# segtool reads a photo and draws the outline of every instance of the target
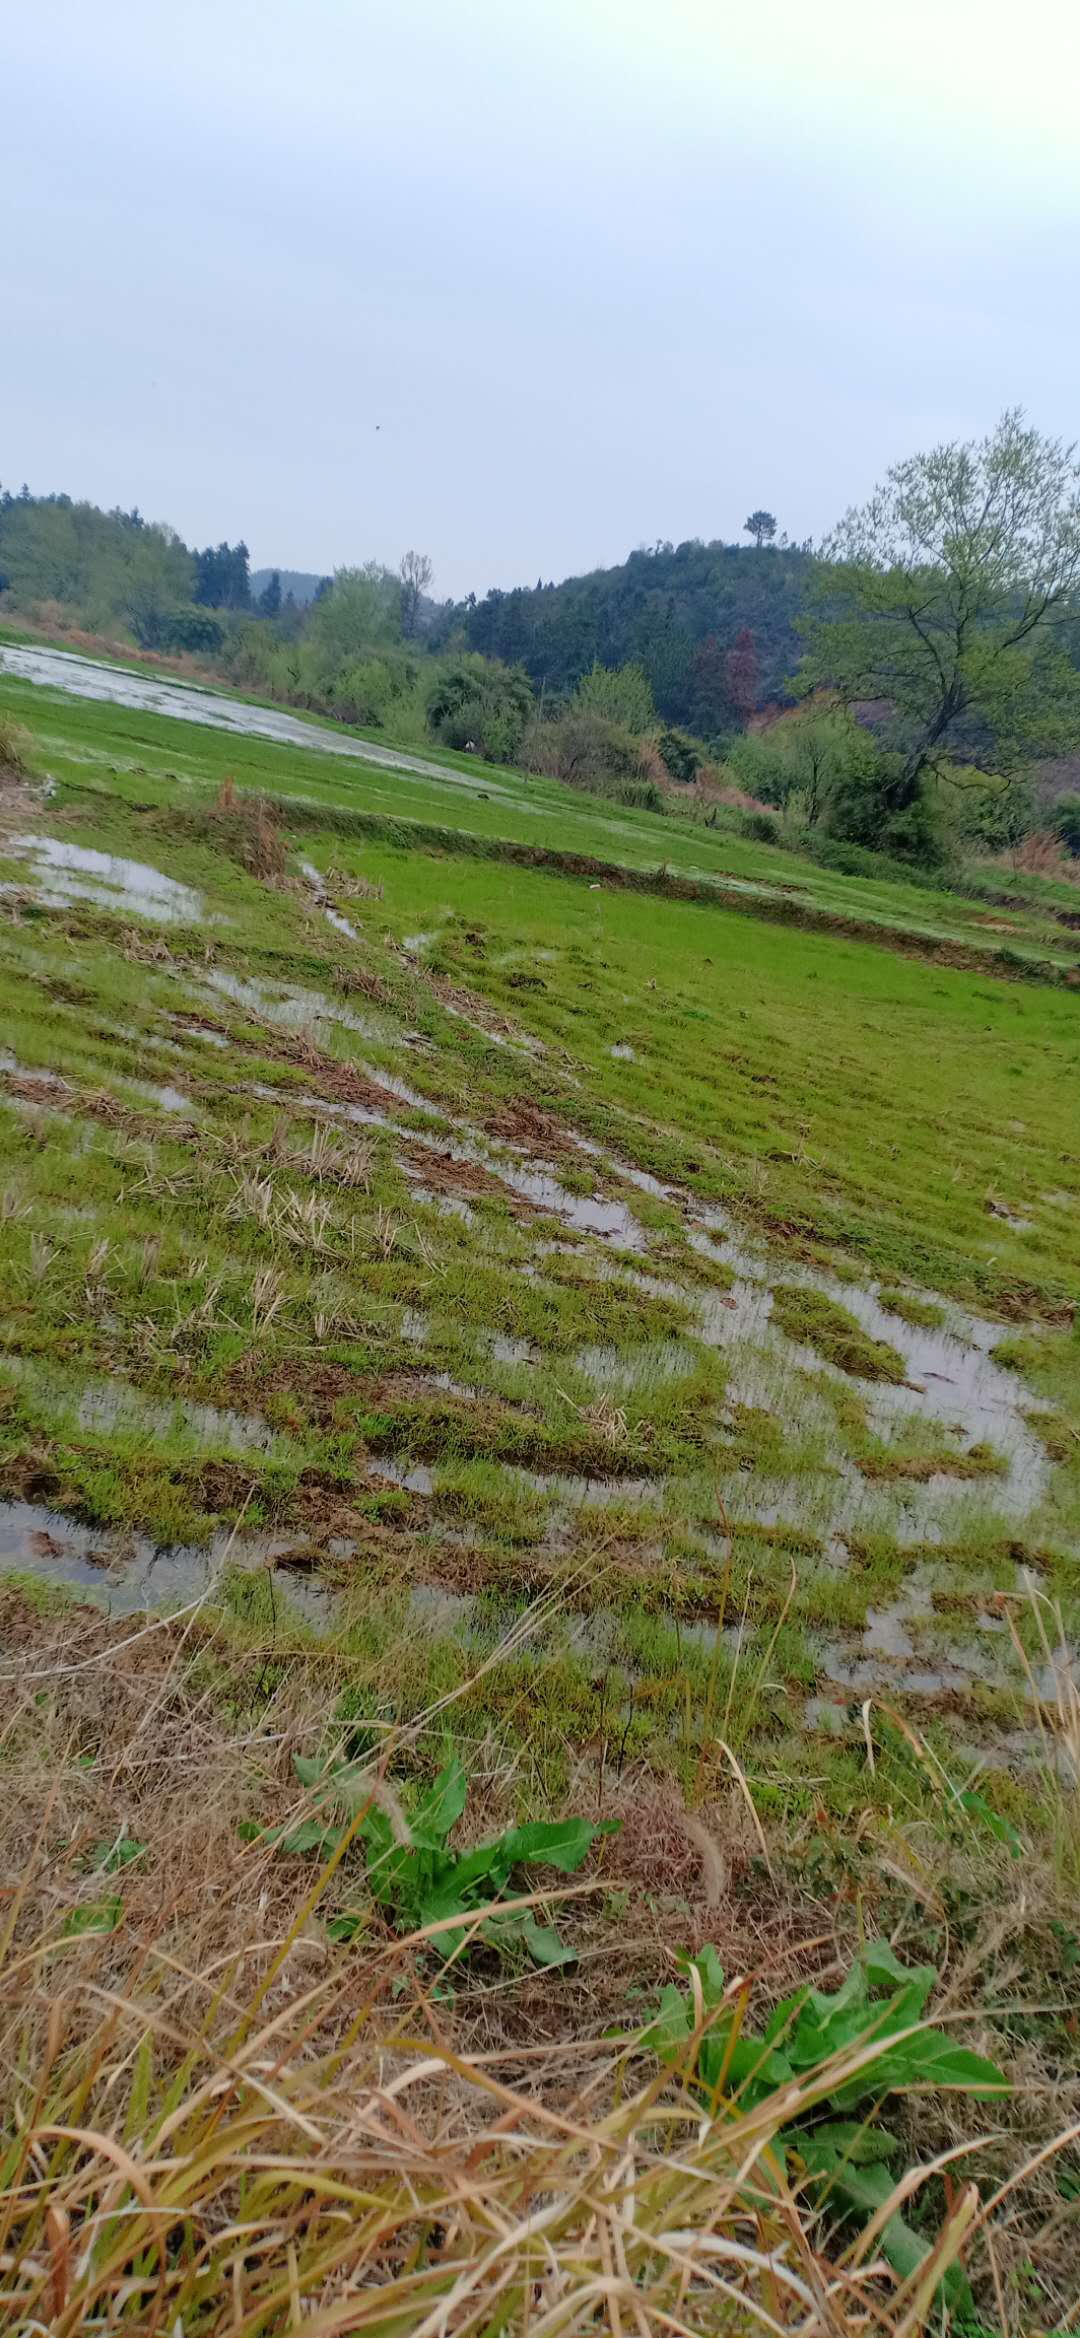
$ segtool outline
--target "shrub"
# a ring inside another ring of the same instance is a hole
[[[438,672],[428,692],[426,712],[429,729],[443,744],[460,750],[474,749],[492,761],[509,761],[517,756],[532,705],[532,687],[524,671],[469,653],[456,658]]]
[[[214,655],[221,650],[225,637],[225,627],[219,617],[209,610],[193,605],[189,608],[179,608],[162,618],[159,625],[159,646],[193,654]]]
[[[1017,846],[1039,823],[1034,795],[1030,783],[1018,779],[1006,782],[960,767],[946,775],[948,784],[945,790],[949,821],[960,848],[995,851]]]
[[[704,754],[697,742],[686,732],[674,727],[661,731],[657,743],[666,771],[672,780],[688,785],[693,783],[704,764]]]
[[[1027,835],[1004,856],[1010,869],[1060,882],[1073,883],[1080,882],[1080,867],[1076,858],[1068,851],[1057,831],[1038,830]]]
[[[781,838],[777,819],[768,811],[742,811],[739,817],[739,832],[748,839],[759,842],[777,844]]]
[[[387,660],[377,657],[356,659],[327,681],[324,692],[324,702],[343,722],[380,727],[397,695],[397,679]]]
[[[532,722],[522,743],[520,759],[525,767],[584,790],[635,808],[664,811],[664,800],[656,775],[664,770],[654,742],[634,736],[596,712],[573,704],[551,720]]]
[[[10,778],[27,778],[30,773],[29,753],[31,742],[29,732],[12,717],[0,715],[0,776]]]
[[[578,685],[573,702],[576,707],[594,713],[636,735],[642,735],[655,727],[657,714],[650,684],[642,666],[627,663],[617,668],[607,668],[594,661],[593,667]]]
[[[648,776],[639,740],[594,709],[572,705],[552,720],[533,722],[522,744],[522,758],[527,767],[573,784],[586,785],[597,779],[638,779]]]

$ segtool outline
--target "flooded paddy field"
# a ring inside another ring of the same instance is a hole
[[[265,1635],[268,1648],[348,1650],[380,1719],[405,1723],[451,1694],[466,1732],[494,1732],[547,1795],[600,1743],[683,1784],[732,1754],[772,1805],[835,1809],[879,1790],[865,1763],[866,1705],[896,1711],[964,1775],[981,1766],[1019,1804],[1039,1730],[1069,1688],[1080,1638],[1080,1131],[1080,1002],[1066,990],[939,964],[693,902],[666,901],[349,828],[369,781],[357,767],[304,803],[287,727],[244,742],[243,786],[264,797],[258,816],[217,800],[227,737],[203,752],[191,710],[178,745],[149,685],[137,705],[48,703],[47,788],[0,817],[0,1567],[33,1597],[73,1595],[121,1613],[177,1609]]]

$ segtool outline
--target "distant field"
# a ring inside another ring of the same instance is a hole
[[[299,728],[287,747],[233,733],[201,739],[197,754],[183,746],[183,731],[154,711],[112,709],[37,688],[4,675],[0,650],[0,688],[13,706],[57,699],[65,708],[63,739],[80,735],[96,755],[111,738],[117,745],[118,783],[135,760],[140,779],[158,782],[175,771],[195,790],[209,789],[227,772],[241,785],[268,787],[341,812],[364,810],[455,829],[468,838],[588,855],[639,871],[667,870],[671,876],[749,892],[765,912],[853,921],[865,929],[898,934],[906,947],[954,945],[1004,963],[1037,961],[1059,977],[1080,977],[1080,933],[1066,921],[1077,914],[1073,889],[1017,874],[1000,887],[1008,899],[969,899],[925,885],[851,877],[819,867],[800,855],[742,837],[723,814],[717,827],[603,803],[560,784],[424,745],[419,760],[428,770],[408,770],[412,748],[394,769],[367,767],[360,773],[345,753],[393,755],[392,741],[266,706],[267,717]],[[171,690],[199,710],[190,686],[142,671],[135,686],[166,701]],[[232,699],[239,720],[247,706],[258,721],[258,701]],[[310,752],[300,742],[305,726],[313,738]],[[115,689],[124,691],[123,669],[116,669]]]

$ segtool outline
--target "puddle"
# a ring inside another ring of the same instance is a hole
[[[586,1506],[630,1506],[647,1502],[662,1503],[663,1487],[661,1480],[637,1477],[614,1477],[605,1479],[514,1469],[510,1473],[517,1482],[554,1501],[560,1510],[570,1512]]]
[[[206,968],[200,977],[202,984],[260,1020],[266,1020],[289,1031],[305,1030],[322,1022],[335,1023],[369,1040],[382,1041],[391,1036],[391,1026],[359,1013],[319,991],[292,984],[272,986],[255,978],[245,979],[224,968]]]
[[[204,1447],[269,1454],[280,1444],[288,1444],[263,1418],[187,1398],[156,1400],[128,1382],[115,1379],[87,1383],[74,1393],[36,1361],[14,1354],[4,1354],[4,1371],[29,1385],[38,1400],[60,1417],[72,1417],[82,1429],[124,1436],[169,1439],[184,1437]],[[64,1213],[78,1219],[81,1212]]]
[[[858,1285],[750,1245],[724,1212],[710,1208],[699,1213],[704,1224],[689,1231],[690,1246],[709,1256],[719,1235],[736,1277],[728,1293],[693,1293],[702,1339],[721,1348],[751,1347],[808,1373],[857,1389],[873,1433],[888,1445],[902,1423],[920,1418],[957,1433],[963,1445],[989,1444],[1005,1461],[1006,1472],[969,1483],[967,1503],[980,1500],[1002,1517],[1026,1517],[1043,1498],[1050,1479],[1050,1461],[1025,1417],[1040,1407],[1018,1375],[995,1363],[991,1352],[1007,1327],[975,1315],[935,1293],[926,1293],[946,1314],[945,1326],[928,1328],[909,1324],[880,1305],[874,1285]],[[888,1343],[902,1356],[908,1377],[906,1384],[854,1380],[827,1362],[814,1348],[792,1341],[772,1323],[770,1279],[818,1291],[844,1308],[872,1338]],[[912,1515],[923,1514],[957,1483],[944,1474],[919,1486],[909,1481],[898,1498]],[[742,1355],[733,1370],[731,1397],[747,1402]]]
[[[164,1438],[185,1434],[204,1446],[270,1454],[279,1440],[276,1433],[263,1419],[188,1399],[158,1402],[146,1398],[137,1390],[111,1381],[86,1387],[78,1399],[77,1416],[80,1428],[116,1433],[143,1433]]]
[[[419,1111],[429,1116],[441,1116],[441,1108],[429,1098],[423,1095],[399,1077],[382,1066],[368,1062],[357,1064],[356,1068],[391,1093],[411,1110]]]
[[[221,1051],[227,1050],[230,1043],[226,1034],[200,1026],[182,1023],[178,1027],[183,1036],[200,1041]]]
[[[471,1206],[463,1196],[440,1193],[427,1188],[420,1181],[418,1172],[414,1175],[406,1164],[404,1173],[410,1178],[415,1196],[439,1214],[448,1217],[455,1217],[467,1225],[473,1222],[475,1214]]]
[[[579,1231],[615,1240],[621,1247],[637,1250],[645,1249],[645,1238],[637,1221],[623,1202],[599,1197],[573,1194],[561,1185],[553,1169],[507,1163],[503,1155],[483,1157],[483,1165],[523,1198],[564,1219]]]
[[[633,1047],[627,1043],[614,1043],[608,1051],[611,1058],[618,1061],[633,1062],[637,1060],[636,1053]]]
[[[949,1692],[968,1695],[976,1683],[995,1689],[1021,1689],[1024,1678],[1007,1639],[1002,1617],[974,1609],[968,1621],[969,1637],[955,1636],[943,1649],[940,1618],[934,1613],[934,1595],[945,1591],[978,1593],[968,1577],[938,1563],[913,1567],[897,1600],[887,1607],[869,1610],[861,1638],[829,1644],[820,1651],[822,1677],[864,1694],[885,1690],[931,1696]],[[1062,1680],[1075,1679],[1080,1656],[1064,1646],[1054,1652],[1050,1663],[1032,1666],[1036,1694],[1043,1703],[1054,1704]],[[1000,1641],[999,1655],[993,1655],[985,1643],[988,1632]]]
[[[573,1194],[560,1183],[552,1165],[541,1165],[488,1148],[479,1136],[466,1133],[460,1124],[452,1124],[461,1133],[444,1135],[413,1128],[403,1132],[392,1116],[374,1107],[254,1085],[252,1092],[265,1100],[385,1129],[450,1160],[482,1169],[512,1192],[584,1232],[616,1240],[623,1248],[645,1250],[644,1232],[624,1202]],[[357,1067],[407,1105],[434,1115],[439,1109],[396,1077],[371,1064]]]
[[[181,1091],[169,1084],[161,1085],[140,1080],[131,1080],[127,1084],[138,1094],[149,1101],[158,1103],[164,1111],[192,1115],[196,1109],[190,1098]]]
[[[159,921],[194,923],[205,922],[204,904],[199,893],[142,863],[44,835],[28,834],[11,839],[11,851],[30,857],[43,900],[62,907],[78,899],[87,899],[104,908],[143,915]]]
[[[86,1593],[110,1613],[120,1615],[185,1606],[209,1593],[226,1565],[251,1573],[266,1572],[276,1595],[280,1594],[284,1620],[291,1614],[316,1629],[330,1629],[338,1604],[332,1593],[287,1561],[297,1539],[219,1532],[207,1547],[173,1546],[158,1548],[147,1537],[83,1526],[39,1506],[16,1502],[0,1504],[0,1573],[23,1573],[48,1583]]]
[[[424,1630],[434,1635],[445,1634],[463,1638],[470,1637],[478,1605],[476,1595],[459,1593],[436,1585],[421,1584],[410,1587],[408,1602],[411,1615]]]
[[[369,1478],[386,1481],[406,1491],[426,1496],[432,1495],[434,1485],[433,1474],[430,1468],[423,1464],[409,1465],[394,1462],[382,1457],[374,1457],[367,1463],[367,1474]]]
[[[567,1132],[577,1148],[595,1161],[610,1167],[612,1174],[653,1198],[666,1201],[679,1208],[686,1207],[687,1199],[678,1189],[666,1184],[650,1172],[643,1170],[619,1157],[608,1155],[601,1145],[573,1130]]]
[[[29,1066],[22,1064],[10,1050],[0,1048],[0,1073],[10,1074],[46,1088],[66,1089],[67,1084],[58,1074],[46,1067]]]
[[[304,860],[300,863],[301,871],[311,887],[315,898],[316,905],[335,929],[351,940],[356,941],[360,938],[352,924],[335,906],[326,890],[320,873],[310,861]]]
[[[426,1384],[463,1401],[473,1403],[479,1401],[481,1393],[477,1387],[466,1384],[458,1380],[447,1371],[441,1370],[425,1376]]]

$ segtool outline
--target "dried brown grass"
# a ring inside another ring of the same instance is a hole
[[[1011,2303],[1031,2225],[1014,2214],[1037,2178],[1024,2169],[1052,2141],[1045,2126],[1000,2165],[991,2276],[985,2253],[987,2210],[966,2180],[968,2136],[944,2122],[936,2139],[949,2187],[938,2255],[927,2275],[900,2288],[868,2246],[836,2233],[783,2176],[770,2142],[799,2103],[777,2097],[754,2113],[705,2120],[680,2081],[605,2031],[624,2022],[629,1981],[670,1971],[673,1941],[716,1941],[730,1973],[755,1971],[768,1996],[838,1962],[829,1914],[752,1877],[757,1844],[740,1800],[687,1815],[670,1787],[635,1775],[603,1800],[626,1820],[608,1875],[628,1897],[619,1923],[602,1918],[596,1877],[571,1886],[559,1920],[582,1954],[577,1976],[509,1982],[488,1970],[447,1994],[424,1934],[399,1939],[376,1916],[362,1943],[342,1949],[325,1930],[341,1877],[240,1837],[242,1819],[274,1827],[300,1813],[291,1755],[324,1735],[345,1670],[332,1646],[221,1637],[198,1609],[170,1620],[108,1619],[83,1607],[40,1611],[10,1592],[0,1597],[3,1703],[0,2100],[8,2146],[0,2168],[0,2325],[24,2329],[222,2333],[373,2331],[386,2338],[496,2332],[537,2338],[798,2331],[802,2338],[897,2338],[940,2327],[932,2280],[963,2249],[1000,2328],[1028,2336]],[[477,1827],[506,1815],[508,1786],[494,1746],[477,1750]],[[98,1935],[71,1929],[113,1898],[121,1920]],[[103,1856],[123,1839],[147,1848],[113,1873]],[[570,1806],[605,1786],[582,1765]],[[953,1994],[980,1983],[976,1960]]]
[[[284,878],[287,862],[286,848],[281,831],[279,810],[271,800],[255,792],[239,791],[231,778],[226,778],[216,798],[203,815],[207,840],[225,852],[250,874],[263,880],[278,883]]]
[[[987,865],[993,869],[1027,873],[1080,888],[1080,859],[1068,853],[1054,831],[1036,831],[1023,838],[1018,844],[994,858]]]

